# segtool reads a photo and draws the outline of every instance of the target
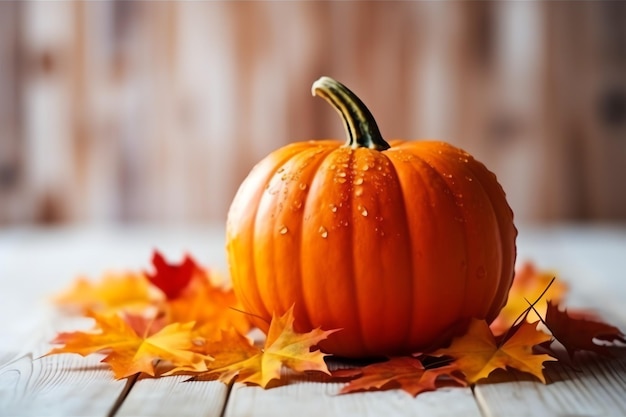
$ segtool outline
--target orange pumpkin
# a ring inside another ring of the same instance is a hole
[[[321,345],[323,350],[340,356],[355,357],[409,353],[442,343],[456,324],[473,317],[493,320],[505,303],[512,280],[516,253],[513,215],[495,175],[466,152],[443,142],[427,141],[384,141],[369,110],[349,89],[331,78],[323,77],[313,84],[313,92],[330,102],[343,117],[348,136],[347,142],[328,140],[294,143],[273,152],[254,167],[239,189],[229,211],[227,225],[227,252],[234,290],[248,312],[259,317],[257,324],[265,331],[273,313],[282,314],[295,304],[296,330],[305,331],[320,326],[325,329],[343,328]]]

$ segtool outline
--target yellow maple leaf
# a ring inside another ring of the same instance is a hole
[[[550,335],[536,329],[538,322],[531,323],[525,321],[513,328],[507,339],[499,346],[487,323],[483,320],[473,319],[465,335],[455,338],[450,347],[437,350],[431,355],[436,356],[449,356],[453,358],[456,366],[466,377],[467,383],[473,383],[488,377],[491,372],[497,369],[513,368],[533,375],[545,384],[545,378],[542,371],[544,362],[556,360],[546,354],[533,354],[533,346],[543,343],[551,339]]]
[[[498,316],[491,324],[491,328],[495,335],[502,334],[513,325],[515,321],[523,312],[529,308],[529,302],[535,302],[548,287],[541,299],[534,307],[536,311],[530,310],[528,320],[538,320],[537,313],[544,317],[547,307],[547,301],[552,301],[557,303],[562,300],[567,291],[567,286],[562,282],[555,278],[555,273],[551,271],[547,271],[539,270],[534,264],[527,262],[516,270],[515,277],[511,288],[509,292],[507,303]],[[550,282],[554,280],[550,286]]]
[[[318,328],[306,333],[298,333],[293,330],[294,319],[292,306],[283,316],[273,316],[268,333],[264,348],[258,349],[253,346],[243,347],[245,343],[241,339],[236,343],[238,352],[229,359],[237,361],[208,371],[219,375],[220,380],[228,382],[236,376],[238,381],[266,387],[271,380],[279,379],[283,365],[297,372],[316,371],[330,374],[324,359],[327,355],[317,350],[311,351],[312,348],[337,330],[324,331]],[[219,361],[228,362],[228,359],[217,352],[210,353]],[[219,350],[228,349],[233,350],[232,345],[225,345]]]
[[[215,339],[212,328],[208,339],[201,329],[194,331],[194,346],[191,350],[198,353],[212,357],[214,359],[206,365],[210,370],[202,375],[192,372],[185,368],[173,367],[162,375],[185,374],[194,374],[196,379],[202,380],[209,379],[207,380],[219,379],[227,383],[237,374],[230,374],[224,373],[221,375],[215,374],[213,370],[219,369],[236,363],[245,361],[250,358],[262,352],[262,349],[254,345],[250,339],[237,332],[233,327],[229,329],[222,331],[219,337]]]
[[[135,313],[139,313],[149,307],[153,301],[153,297],[150,292],[150,285],[143,273],[126,272],[124,273],[106,273],[99,281],[95,282],[82,277],[77,279],[67,291],[55,297],[54,301],[58,304],[72,308],[76,308],[84,312],[89,310],[105,313],[112,313],[122,310]]]
[[[140,335],[120,316],[115,314],[109,315],[92,312],[86,314],[95,320],[94,330],[86,332],[80,331],[59,334],[52,343],[64,345],[52,349],[47,355],[66,353],[75,353],[85,356],[98,352],[106,355],[102,362],[108,363],[117,379],[125,378],[140,372],[155,376],[154,363],[159,360],[166,361],[181,369],[198,372],[207,371],[207,361],[213,360],[210,356],[194,352],[193,348],[195,344],[193,332],[194,323],[173,323],[164,327],[150,336]]]

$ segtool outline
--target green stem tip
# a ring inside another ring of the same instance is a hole
[[[312,84],[312,92],[313,96],[319,96],[323,98],[333,106],[343,118],[347,137],[346,146],[354,148],[364,147],[381,151],[390,148],[390,145],[383,139],[373,116],[369,110],[361,100],[349,89],[344,85],[337,81],[327,76],[323,76]]]

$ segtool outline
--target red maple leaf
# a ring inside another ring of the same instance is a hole
[[[188,285],[196,272],[200,269],[192,258],[187,254],[181,264],[169,264],[159,251],[155,250],[152,257],[152,261],[155,271],[153,274],[145,273],[150,282],[161,290],[169,300],[177,298]]]
[[[611,342],[619,341],[626,344],[626,337],[618,328],[599,321],[591,320],[585,317],[579,318],[572,317],[574,314],[568,314],[567,310],[561,311],[558,305],[548,301],[544,323],[556,340],[561,343],[568,353],[571,359],[576,351],[582,350],[591,351],[608,356],[612,355],[606,343],[602,344],[596,343],[596,341]]]

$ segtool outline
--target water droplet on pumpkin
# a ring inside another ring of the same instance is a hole
[[[469,176],[465,176],[465,179],[470,182],[474,181],[473,180],[473,178]]]
[[[317,231],[319,232],[321,237],[323,238],[327,238],[328,234],[328,233],[327,229],[323,226],[320,226],[319,230]]]
[[[284,172],[284,167],[282,167],[278,169],[277,172],[277,173],[281,173]]]
[[[337,174],[338,177],[346,177],[347,175],[348,174],[344,171],[339,171]]]
[[[284,235],[288,232],[288,228],[287,227],[283,225],[280,229],[279,232],[282,235]]]
[[[363,192],[363,188],[360,187],[356,189],[355,194],[358,197],[362,196]]]
[[[484,278],[486,275],[486,271],[484,267],[483,266],[479,266],[476,272],[476,275],[479,280],[480,279]]]
[[[330,167],[331,170],[335,170],[336,168],[336,164],[331,164]]]
[[[336,181],[340,183],[344,183],[346,182],[346,178],[344,177],[339,177],[335,178]]]
[[[368,212],[365,206],[361,205],[358,205],[358,209],[362,216],[367,217],[368,213]]]
[[[302,206],[302,202],[300,200],[296,200],[292,202],[292,208],[295,212],[295,210],[299,210]]]
[[[354,181],[353,183],[356,185],[360,185],[363,184],[364,180],[363,177],[357,177]]]
[[[364,171],[368,171],[370,167],[369,168],[369,164],[368,166],[367,164],[363,166],[362,169]]]
[[[330,204],[329,206],[332,212],[335,213],[337,212],[338,208],[335,204]]]
[[[299,186],[300,190],[304,190],[303,191],[307,189],[308,187],[308,185],[304,183],[300,183]]]

